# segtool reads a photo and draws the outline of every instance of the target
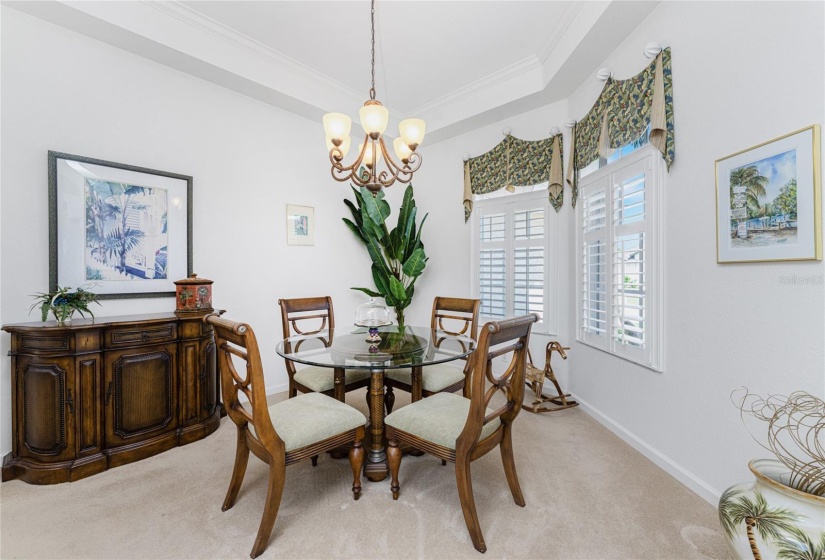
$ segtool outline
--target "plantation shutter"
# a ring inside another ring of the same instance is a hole
[[[483,317],[494,318],[506,318],[507,282],[506,244],[507,214],[499,211],[498,213],[482,214],[479,220],[479,260],[478,277],[479,296],[481,300],[480,313]]]
[[[646,289],[647,283],[645,251],[646,247],[646,179],[644,161],[624,168],[614,175],[612,194],[613,240],[611,250],[612,273],[611,278],[612,306],[612,317],[611,334],[615,351],[619,353],[640,354],[635,358],[643,358],[646,344]]]
[[[582,337],[600,345],[606,345],[605,335],[607,328],[607,264],[606,260],[607,236],[607,218],[606,181],[601,181],[585,190],[582,194],[581,249],[582,253],[581,326]]]
[[[544,299],[545,273],[545,217],[544,210],[540,207],[514,211],[513,216],[513,232],[514,252],[513,275],[513,315],[518,316],[530,313],[536,313],[543,320],[545,304]]]

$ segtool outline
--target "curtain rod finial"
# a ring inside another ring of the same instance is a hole
[[[648,59],[652,59],[656,57],[663,50],[663,46],[656,42],[649,42],[644,48],[644,56]]]
[[[470,153],[464,153],[462,156],[462,160],[465,162],[472,158]]]
[[[601,82],[606,82],[612,75],[612,71],[607,68],[601,68],[597,73],[596,78]]]
[[[577,124],[577,121],[573,119],[569,119],[571,120],[566,121],[565,126],[566,128],[571,129]]]
[[[508,126],[509,127],[505,127],[502,129],[502,133],[504,136],[508,136],[512,133],[512,129]]]
[[[549,132],[550,136],[553,137],[561,133],[561,131],[559,127],[557,126],[555,126],[551,128]]]

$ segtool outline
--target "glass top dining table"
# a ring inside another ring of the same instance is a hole
[[[365,463],[365,477],[372,481],[380,481],[387,477],[388,471],[383,435],[384,429],[384,371],[388,369],[411,368],[412,401],[421,399],[423,367],[465,358],[474,351],[475,343],[470,337],[453,334],[437,329],[414,326],[399,327],[391,325],[377,328],[380,341],[370,342],[367,328],[351,329],[341,328],[324,330],[311,334],[299,334],[283,340],[276,346],[276,352],[285,359],[307,365],[332,368],[335,376],[335,396],[343,401],[345,369],[365,369],[371,371],[369,393],[371,441]]]

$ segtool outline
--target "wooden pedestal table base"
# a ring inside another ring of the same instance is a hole
[[[365,462],[364,473],[366,478],[374,483],[384,480],[387,476],[389,471],[384,443],[384,370],[380,368],[370,368],[371,378],[369,395],[370,399],[370,431],[371,441]]]

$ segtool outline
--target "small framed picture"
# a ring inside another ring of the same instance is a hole
[[[48,151],[49,184],[49,291],[55,291],[58,286],[75,288],[86,285],[102,299],[153,297],[175,297],[175,280],[188,277],[192,271],[192,177],[183,175],[86,157]]]
[[[293,205],[287,205],[287,245],[299,245],[310,246],[314,245],[315,230],[314,223],[314,211],[313,207]]]
[[[820,171],[820,129],[818,124],[800,130],[736,153],[716,161],[717,229],[717,262],[722,263],[803,260],[822,260],[821,176]]]

